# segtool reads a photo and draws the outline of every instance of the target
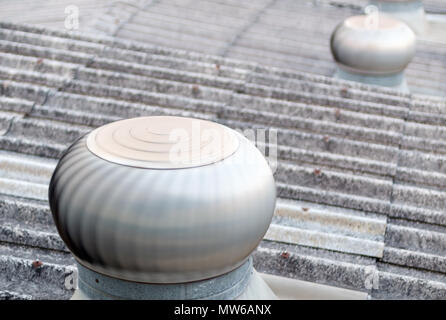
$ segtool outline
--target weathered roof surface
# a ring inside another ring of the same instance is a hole
[[[255,254],[255,266],[259,271],[367,292],[373,298],[446,298],[446,191],[446,99],[404,94],[384,88],[368,86],[305,73],[269,67],[253,62],[246,62],[96,35],[72,34],[25,25],[0,22],[0,221],[0,298],[68,298],[73,292],[66,283],[67,276],[74,272],[74,261],[56,232],[47,203],[47,187],[53,168],[64,149],[78,137],[95,127],[117,119],[145,115],[187,115],[216,121],[234,128],[274,128],[278,130],[278,168],[275,174],[279,199],[273,224]]]
[[[368,1],[295,0],[266,0],[251,2],[208,0],[193,1],[181,0],[170,1],[144,1],[129,20],[127,11],[134,8],[134,3],[120,4],[121,10],[106,11],[91,23],[91,28],[101,33],[118,37],[177,48],[241,59],[289,69],[331,76],[335,71],[335,66],[330,52],[329,41],[332,31],[339,22],[352,15],[361,14]],[[439,1],[425,1],[429,22],[432,17],[443,17],[443,25],[431,22],[425,34],[418,40],[416,56],[406,71],[409,86],[414,92],[446,96],[446,85],[443,80],[446,75],[446,66],[444,58],[446,54],[446,37],[444,31],[446,24],[444,16],[446,5]],[[117,25],[114,20],[124,21]]]
[[[74,5],[79,9],[79,30],[92,32],[176,48],[240,59],[247,59],[264,64],[300,71],[331,76],[335,71],[335,66],[329,50],[329,38],[335,26],[342,20],[352,15],[362,13],[369,0],[260,0],[256,1],[214,0],[189,1],[185,0],[131,0],[121,1],[53,0],[43,3],[27,0],[3,0],[0,21],[24,22],[64,30],[66,20],[70,11],[64,12],[67,7]],[[444,57],[446,53],[445,19],[446,5],[440,0],[424,0],[424,5],[428,14],[428,29],[418,42],[417,55],[407,70],[408,83],[413,92],[443,96],[446,96],[446,85],[443,80],[446,75],[446,68]]]
[[[78,26],[81,31],[85,31],[89,29],[90,24],[94,23],[97,16],[102,16],[108,13],[113,6],[115,1],[105,0],[51,0],[40,1],[30,0],[1,0],[0,21],[5,21],[19,23],[27,23],[64,30],[66,22],[71,23],[67,18],[70,14],[75,13],[72,6],[76,6],[79,20]]]

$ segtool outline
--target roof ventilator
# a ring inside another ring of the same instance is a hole
[[[377,15],[372,14],[348,17],[336,27],[331,36],[331,52],[337,64],[336,78],[389,87],[408,92],[408,88],[404,76],[404,70],[415,54],[416,38],[414,32],[403,22],[384,15]]]
[[[180,117],[154,116],[117,121],[98,128],[81,138],[68,149],[60,160],[52,176],[49,191],[50,206],[58,232],[77,261],[79,273],[79,285],[71,299],[271,299],[277,297],[253,268],[251,255],[268,229],[274,211],[276,198],[274,178],[267,162],[258,149],[247,139],[237,132],[214,122]]]

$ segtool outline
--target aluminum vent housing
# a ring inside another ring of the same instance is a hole
[[[61,237],[82,267],[105,276],[138,283],[162,284],[185,283],[220,276],[244,265],[266,232],[274,212],[276,196],[274,179],[267,162],[258,149],[247,139],[235,131],[213,122],[189,118],[160,116],[135,118],[114,122],[96,129],[74,143],[61,158],[52,176],[49,191],[49,201],[54,220]]]
[[[403,72],[405,68],[410,62],[415,54],[416,40],[414,32],[403,22],[383,15],[379,15],[372,17],[365,15],[348,17],[336,27],[331,37],[330,44],[332,55],[338,66],[338,72],[337,76],[344,79],[385,86],[400,88],[404,86],[404,81]]]

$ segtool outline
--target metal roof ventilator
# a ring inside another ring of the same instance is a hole
[[[391,87],[405,92],[409,91],[404,75],[404,70],[415,54],[416,38],[414,32],[403,22],[384,15],[372,13],[368,15],[353,16],[346,19],[337,26],[332,34],[330,44],[332,55],[337,64],[336,78],[360,82],[368,84]]]
[[[72,299],[272,299],[276,296],[253,268],[251,254],[266,233],[273,215],[276,199],[275,183],[268,163],[257,148],[238,132],[213,122],[189,118],[160,116],[135,118],[114,122],[98,128],[81,138],[68,149],[60,160],[52,177],[49,190],[50,205],[58,232],[77,261],[79,273],[79,285]]]

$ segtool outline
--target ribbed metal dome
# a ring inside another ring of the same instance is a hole
[[[59,233],[80,264],[96,272],[125,280],[149,283],[174,283],[194,281],[220,275],[236,268],[244,263],[263,237],[271,221],[275,205],[275,186],[271,171],[265,159],[252,143],[235,131],[215,123],[188,118],[168,117],[144,117],[115,122],[96,129],[73,144],[62,157],[52,177],[49,190],[50,205]],[[171,156],[179,149],[190,155],[185,157]],[[194,137],[197,127],[200,133]]]
[[[404,23],[384,15],[377,15],[375,21],[373,17],[363,15],[348,17],[336,27],[331,37],[331,48],[332,54],[339,67],[349,72],[370,75],[384,75],[395,74],[403,71],[414,55],[416,42],[415,35],[411,29]]]

